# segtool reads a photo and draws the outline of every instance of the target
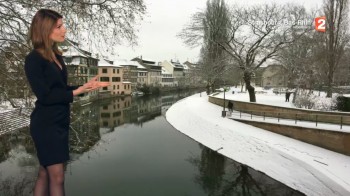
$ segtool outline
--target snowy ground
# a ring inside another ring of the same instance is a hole
[[[229,119],[221,117],[222,107],[209,103],[208,98],[204,92],[181,100],[170,107],[166,114],[167,120],[178,130],[199,142],[223,155],[263,172],[275,179],[283,183],[308,195],[313,195],[317,196],[324,195],[350,195],[350,157],[286,137]],[[274,97],[281,97],[279,103],[275,100],[273,105],[280,104],[290,104],[284,102],[283,96],[278,96],[274,95]],[[271,100],[266,99],[266,101],[271,102]]]

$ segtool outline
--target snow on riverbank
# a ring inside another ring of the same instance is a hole
[[[350,195],[350,157],[280,135],[226,118],[221,117],[222,107],[209,103],[208,98],[204,92],[181,100],[170,107],[166,114],[167,119],[176,129],[197,141],[225,156],[263,172],[275,179],[283,183],[308,195]]]

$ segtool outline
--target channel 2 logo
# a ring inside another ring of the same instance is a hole
[[[319,32],[325,32],[326,30],[326,17],[324,16],[320,16],[322,17],[317,17],[314,19],[315,25],[315,30]]]

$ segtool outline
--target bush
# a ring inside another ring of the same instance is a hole
[[[336,109],[340,111],[349,112],[350,112],[350,97],[338,96],[336,100]]]
[[[337,109],[336,104],[337,106],[337,97],[331,98],[321,97],[313,94],[308,93],[297,95],[294,105],[299,108],[311,109],[323,111],[328,111],[332,110]]]

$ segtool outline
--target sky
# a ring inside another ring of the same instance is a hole
[[[330,195],[339,196],[346,196],[350,195],[350,157],[345,155],[306,143],[287,137],[226,118],[221,117],[222,107],[209,103],[207,94],[203,92],[186,98],[176,103],[169,108],[166,114],[167,121],[176,129],[195,140],[213,150],[223,155],[248,166],[269,176],[307,195],[314,196],[326,196]],[[284,96],[272,96],[275,97],[281,97],[279,101],[271,101],[271,96],[267,96],[260,94],[256,96],[258,100],[274,103],[287,104],[284,101]],[[225,98],[234,99],[240,95],[235,94]],[[297,126],[305,126],[299,121]],[[223,99],[223,92],[219,95]],[[246,93],[246,101],[248,97]]]
[[[138,45],[133,47],[126,44],[119,46],[117,46],[113,49],[118,56],[112,57],[115,59],[130,59],[141,56],[145,59],[153,60],[157,62],[161,62],[165,60],[178,60],[181,62],[189,61],[194,62],[198,61],[200,47],[195,48],[191,48],[185,45],[181,39],[176,36],[190,21],[192,15],[197,12],[205,9],[207,0],[178,0],[174,1],[166,0],[144,0],[147,7],[147,13],[138,28]],[[277,1],[271,0],[225,0],[230,5],[236,3],[243,6],[248,6],[256,4],[260,4],[273,2],[282,3],[290,3],[292,2],[303,5],[307,8],[319,8],[323,0],[281,0]]]

